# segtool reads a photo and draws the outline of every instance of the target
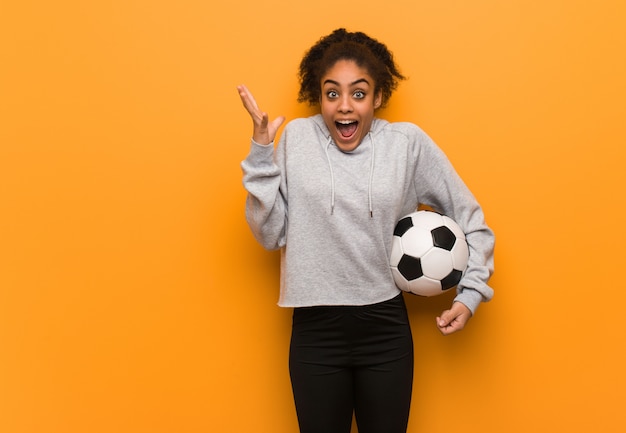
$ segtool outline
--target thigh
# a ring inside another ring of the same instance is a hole
[[[355,371],[355,412],[359,433],[406,433],[412,392],[413,368],[413,355],[404,357],[381,365],[362,367]]]
[[[341,329],[341,315],[336,314],[337,309],[319,308],[297,309],[294,313],[294,318],[290,348],[289,367],[294,399],[301,433],[350,433],[353,413],[353,380],[352,371],[348,364],[348,354]]]
[[[301,433],[350,433],[353,412],[353,385],[352,370],[345,368],[310,364],[297,362],[292,359],[290,363],[290,371],[294,400]]]

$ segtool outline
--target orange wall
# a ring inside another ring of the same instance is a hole
[[[239,163],[247,152],[250,125],[234,86],[246,82],[266,111],[291,118],[309,113],[307,107],[296,104],[296,70],[301,55],[318,37],[340,26],[367,32],[389,44],[409,81],[402,83],[384,116],[418,123],[440,144],[482,203],[498,238],[494,301],[481,307],[464,332],[444,339],[434,327],[434,318],[452,299],[408,300],[417,349],[416,382],[410,432],[623,432],[626,416],[622,408],[626,383],[624,341],[624,226],[626,58],[626,4],[618,0],[579,1],[531,0],[309,2],[306,11],[298,1],[233,1],[216,5],[200,0],[17,1],[0,5],[0,357],[0,433],[296,432],[286,361],[291,312],[277,307],[277,254],[263,251],[251,237],[243,217],[244,198]]]

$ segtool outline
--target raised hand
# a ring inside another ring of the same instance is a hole
[[[285,120],[285,116],[280,116],[270,122],[268,114],[260,110],[253,96],[245,85],[239,85],[237,88],[241,99],[244,106],[252,118],[253,124],[253,133],[252,137],[255,142],[259,144],[266,145],[274,141],[277,131]]]

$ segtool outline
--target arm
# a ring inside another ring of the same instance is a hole
[[[253,135],[249,154],[241,164],[243,172],[243,183],[248,193],[246,201],[246,219],[255,237],[264,248],[272,250],[284,246],[285,240],[286,216],[286,189],[283,184],[281,165],[282,157],[282,145],[275,158],[273,142],[275,138],[277,130],[284,121],[284,117],[280,117],[272,122],[268,122],[268,115],[260,110],[255,100],[245,86],[238,86],[239,95],[253,122]]]
[[[467,268],[457,288],[457,295],[450,310],[446,310],[437,320],[439,328],[445,335],[462,329],[474,313],[480,303],[490,300],[494,291],[487,285],[493,271],[494,234],[485,221],[482,209],[473,195],[458,175],[445,155],[424,133],[420,139],[416,181],[420,201],[455,220],[465,232],[470,252]]]

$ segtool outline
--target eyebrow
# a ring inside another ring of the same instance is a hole
[[[369,85],[370,84],[368,80],[364,78],[361,78],[357,80],[351,83],[350,82],[350,86],[353,86],[363,82]],[[328,84],[332,84],[338,86],[340,86],[340,83],[336,81],[330,79],[326,79],[323,84],[325,85]]]

